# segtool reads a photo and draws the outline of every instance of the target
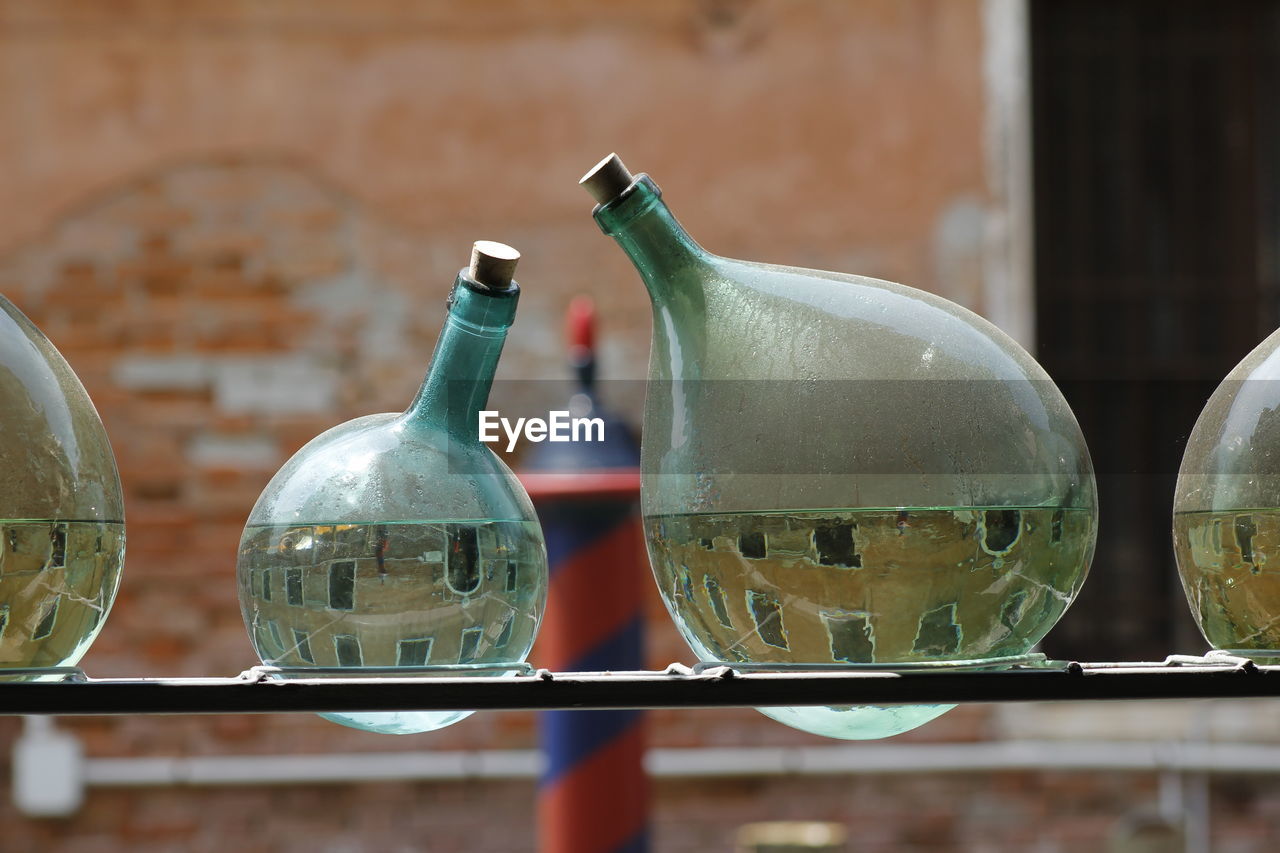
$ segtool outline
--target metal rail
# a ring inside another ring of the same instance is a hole
[[[280,678],[280,671],[260,666],[233,678],[91,679],[82,676],[43,682],[0,682],[0,714],[112,715],[117,714],[193,714],[427,710],[525,710],[897,704],[944,704],[990,702],[1280,697],[1280,667],[1259,666],[1249,659],[1227,656],[1172,657],[1162,663],[1099,663],[1051,662],[996,671],[848,671],[740,671],[727,666],[706,666],[693,670],[675,663],[665,671],[613,673],[536,673],[506,677],[498,676]]]

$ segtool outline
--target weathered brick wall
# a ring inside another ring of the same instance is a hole
[[[120,600],[84,665],[94,676],[231,674],[255,662],[235,602],[234,549],[249,507],[273,471],[311,435],[355,415],[402,408],[417,386],[441,319],[443,297],[475,238],[501,239],[521,248],[524,297],[500,375],[525,379],[561,376],[560,319],[568,299],[584,290],[597,296],[607,337],[602,362],[606,376],[642,377],[648,346],[647,300],[629,264],[593,224],[577,176],[610,149],[655,176],[688,228],[714,252],[864,273],[926,286],[981,310],[982,113],[980,4],[975,0],[840,2],[447,3],[338,0],[254,4],[0,0],[0,288],[52,337],[88,387],[113,439],[126,492],[129,547]],[[515,782],[244,789],[92,790],[82,812],[70,820],[22,820],[0,782],[1,850],[531,850],[533,786]],[[865,850],[1019,849],[1092,850],[1118,815],[1153,798],[1150,778],[1008,775],[991,777],[782,779],[660,784],[655,801],[656,850],[728,850],[734,827],[760,818],[813,818],[845,821]],[[529,714],[481,714],[445,732],[406,739],[360,733],[305,716],[68,719],[92,757],[518,748],[534,743]],[[818,743],[747,710],[653,713],[653,742],[678,747]],[[978,740],[994,732],[987,710],[965,707],[905,740]],[[650,663],[690,658],[651,594]],[[19,724],[0,717],[0,752],[7,753]]]

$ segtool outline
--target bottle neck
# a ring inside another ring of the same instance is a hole
[[[520,291],[514,280],[507,290],[491,290],[471,280],[464,270],[459,273],[448,301],[448,313],[423,383],[404,417],[412,423],[446,430],[453,439],[477,442],[479,412],[486,405],[508,329],[513,321]]]
[[[596,208],[592,214],[604,233],[613,237],[630,258],[642,277],[655,302],[665,303],[677,294],[672,291],[681,285],[685,272],[706,266],[711,257],[688,233],[675,218],[661,197],[661,190],[648,176],[641,174],[629,188],[616,198]]]

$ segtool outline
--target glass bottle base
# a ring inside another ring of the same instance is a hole
[[[85,681],[86,675],[79,667],[72,666],[50,667],[0,668],[0,683],[31,682]]]
[[[268,678],[285,679],[365,678],[378,679],[406,679],[530,675],[534,670],[526,661],[409,667],[279,667],[266,665],[252,668],[249,673]],[[351,712],[324,712],[317,715],[334,723],[361,730],[384,734],[418,734],[438,730],[460,721],[473,714],[471,710],[422,711],[405,710],[401,711]]]
[[[780,707],[756,708],[759,712],[776,721],[806,732],[832,738],[851,740],[868,740],[886,738],[907,732],[935,719],[957,706],[945,703],[944,705]]]
[[[419,734],[442,729],[472,715],[474,711],[446,711],[436,712],[402,711],[394,712],[321,713],[317,716],[341,725],[365,731],[383,734]]]
[[[772,706],[755,709],[769,718],[799,730],[826,737],[850,740],[869,740],[891,737],[907,732],[935,719],[953,708],[956,704],[931,704],[927,705]],[[848,665],[785,663],[729,663],[717,661],[704,661],[693,667],[695,673],[721,667],[730,667],[741,672],[888,672],[911,673],[1002,670],[1017,667],[1039,667],[1049,664],[1043,654],[1034,652],[983,659]]]

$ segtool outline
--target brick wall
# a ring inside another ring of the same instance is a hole
[[[90,390],[114,442],[126,494],[129,548],[118,605],[83,665],[95,676],[232,674],[255,662],[235,601],[234,549],[248,509],[273,471],[313,434],[359,414],[403,408],[423,375],[451,280],[476,238],[504,239],[521,249],[522,308],[499,375],[521,379],[561,376],[560,316],[573,294],[594,293],[605,325],[604,375],[642,377],[648,348],[647,299],[623,256],[593,225],[577,176],[611,149],[654,176],[694,236],[722,254],[872,274],[928,287],[982,310],[981,219],[987,200],[982,147],[981,18],[978,0],[815,2],[454,3],[335,0],[257,4],[0,0],[0,288],[51,336]],[[92,790],[82,811],[70,820],[23,820],[0,783],[1,850],[531,850],[533,789],[528,782],[261,789]],[[1152,778],[1009,774],[983,777],[773,779],[659,784],[654,817],[658,850],[729,850],[734,827],[760,818],[821,818],[849,823],[861,850],[1092,850],[1124,811],[1152,800]],[[369,735],[305,716],[102,718],[64,721],[93,757],[526,748],[534,743],[530,714],[481,714],[445,732],[409,738]],[[744,710],[653,713],[653,742],[676,747],[820,743]],[[978,740],[996,731],[986,709],[960,708],[905,740]],[[690,658],[652,593],[650,663]],[[1277,807],[1250,788],[1244,809],[1240,832],[1265,832]],[[17,737],[18,721],[0,717],[0,753]]]

